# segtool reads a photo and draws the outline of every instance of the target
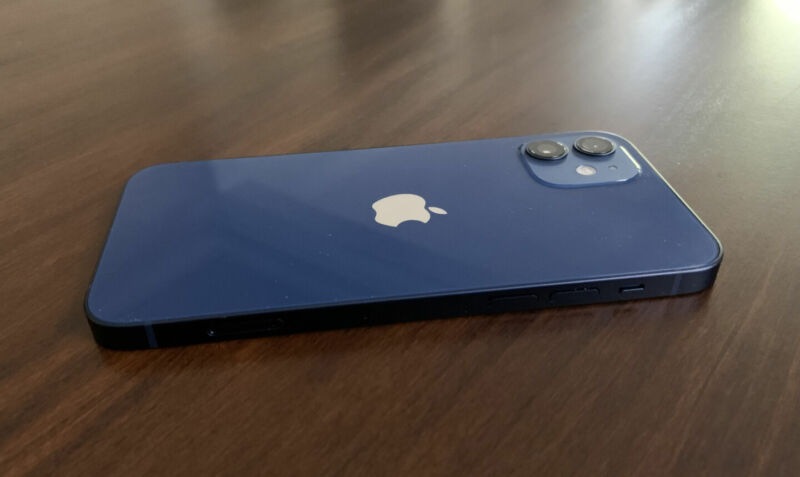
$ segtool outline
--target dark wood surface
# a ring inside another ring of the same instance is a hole
[[[213,474],[316,475],[800,475],[800,89],[800,9],[790,1],[580,1],[330,0],[218,1],[2,0],[0,6],[0,471],[1,475]],[[82,301],[126,178],[142,167],[165,162],[460,140],[587,129],[611,130],[632,139],[719,236],[727,253],[714,289],[692,296],[618,304],[403,324],[139,352],[115,352],[96,347],[84,318]]]

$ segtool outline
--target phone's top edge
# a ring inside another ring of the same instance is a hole
[[[529,135],[493,137],[476,139],[452,140],[437,142],[399,144],[371,147],[346,149],[305,151],[299,152],[289,152],[261,155],[232,156],[207,159],[194,159],[182,161],[172,161],[151,165],[140,169],[131,176],[131,180],[140,173],[157,168],[167,166],[173,166],[181,164],[188,164],[245,159],[271,158],[289,156],[300,156],[336,152],[370,151],[406,147],[429,146],[441,146],[455,144],[473,143],[497,140],[510,140],[515,139],[524,140],[555,135],[597,135],[606,136],[626,143],[636,149],[628,139],[618,134],[601,130],[582,130],[580,131],[569,131],[545,133]]]

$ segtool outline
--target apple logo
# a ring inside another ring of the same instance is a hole
[[[424,198],[415,194],[396,194],[379,199],[372,204],[372,207],[375,211],[375,221],[380,224],[392,227],[396,227],[400,224],[407,221],[418,221],[424,223],[429,221],[431,216],[429,211],[440,215],[447,215],[446,211],[438,207],[426,207],[426,202]]]

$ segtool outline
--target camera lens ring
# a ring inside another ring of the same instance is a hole
[[[576,151],[586,155],[599,157],[611,155],[616,151],[616,144],[612,141],[606,138],[598,136],[582,136],[575,140],[573,146]]]
[[[524,149],[527,155],[535,159],[549,161],[555,161],[563,159],[568,153],[568,148],[560,142],[552,140],[538,140],[536,141],[531,141],[524,146]]]

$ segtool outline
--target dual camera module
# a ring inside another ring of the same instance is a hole
[[[641,172],[640,166],[630,154],[624,144],[606,136],[589,133],[577,133],[548,137],[532,138],[520,145],[519,153],[524,159],[523,164],[532,175],[540,182],[553,187],[568,188],[599,186],[625,183],[635,179]]]
[[[525,151],[528,155],[536,159],[548,161],[557,161],[563,159],[568,153],[568,148],[560,142],[552,140],[538,140],[526,144]],[[574,142],[573,146],[575,150],[583,154],[596,157],[601,156],[607,156],[613,153],[617,146],[611,141],[605,138],[597,136],[584,136],[579,138]]]

